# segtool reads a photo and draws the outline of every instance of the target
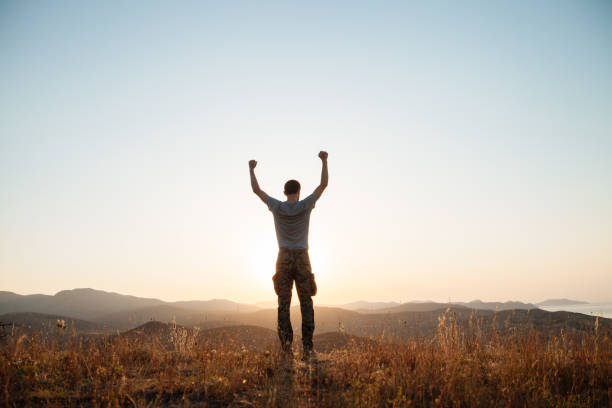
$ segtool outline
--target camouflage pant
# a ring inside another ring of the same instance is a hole
[[[307,250],[289,250],[280,248],[276,264],[276,272],[273,278],[275,292],[278,296],[278,332],[282,347],[286,350],[290,349],[293,338],[293,332],[290,319],[290,307],[294,279],[299,299],[302,318],[302,338],[304,349],[312,349],[312,338],[315,326],[313,304],[311,297],[316,295],[317,289]]]

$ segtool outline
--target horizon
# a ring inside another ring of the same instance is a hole
[[[530,1],[410,3],[216,3],[182,2],[85,3],[72,0],[65,2],[3,2],[0,8],[0,190],[0,289],[18,293],[56,293],[66,287],[87,287],[160,299],[201,299],[221,297],[247,303],[276,298],[272,278],[278,248],[271,213],[251,191],[247,163],[254,158],[261,189],[280,200],[286,179],[300,180],[303,199],[320,183],[320,149],[329,152],[329,186],[317,203],[310,222],[310,257],[319,289],[314,304],[345,304],[362,298],[373,301],[505,299],[530,303],[559,298],[609,302],[612,285],[612,28],[612,2]]]
[[[531,301],[512,299],[497,299],[478,298],[458,300],[456,299],[441,300],[429,299],[392,300],[376,300],[360,299],[337,303],[316,304],[315,306],[329,307],[330,306],[340,306],[353,303],[365,302],[368,303],[395,303],[399,304],[412,303],[436,303],[447,304],[476,302],[491,303],[507,303],[514,302],[537,305],[542,302],[554,300],[567,300],[577,302],[586,302],[591,304],[602,303],[612,303],[612,300],[604,301],[594,301],[582,299],[576,299],[565,297],[560,298],[552,298],[542,299],[538,301],[533,300]],[[24,296],[39,295],[54,296],[61,292],[67,291],[84,290],[90,290],[125,296],[130,296],[148,299],[153,299],[168,303],[187,301],[228,301],[239,304],[256,305],[263,303],[276,303],[275,299],[250,302],[230,298],[218,297],[203,299],[197,299],[193,298],[185,299],[174,299],[170,300],[157,297],[152,297],[144,295],[136,295],[129,293],[122,293],[115,291],[110,291],[87,287],[64,289],[51,294],[47,293],[19,293],[12,291],[5,291]],[[299,303],[294,295],[292,298],[292,307]]]

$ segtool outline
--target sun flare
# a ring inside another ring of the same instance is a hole
[[[278,249],[275,242],[271,241],[261,241],[253,245],[249,254],[249,265],[251,273],[260,279],[271,279],[275,272],[275,265]]]

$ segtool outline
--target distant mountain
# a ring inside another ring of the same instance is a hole
[[[486,310],[495,310],[499,311],[508,310],[524,310],[537,309],[536,305],[529,303],[517,302],[513,301],[501,302],[483,302],[480,300],[474,300],[470,302],[454,302],[454,304],[466,307],[471,309]]]
[[[29,318],[37,326],[45,319],[50,328],[55,324],[56,316],[60,316],[65,320],[78,322],[76,330],[89,331],[102,331],[114,329],[124,331],[153,322],[170,322],[187,327],[197,326],[201,330],[215,329],[232,326],[257,326],[275,331],[277,323],[277,312],[275,307],[262,309],[258,306],[238,303],[222,299],[214,299],[206,301],[190,301],[168,302],[157,299],[136,297],[91,289],[75,289],[58,292],[55,296],[41,295],[20,295],[10,292],[0,292],[0,314],[33,313]],[[362,301],[349,303],[339,307],[315,306],[316,333],[339,332],[361,336],[378,335],[383,332],[388,336],[427,335],[434,333],[438,323],[438,317],[449,308],[463,318],[474,316],[489,320],[497,312],[497,322],[509,310],[511,316],[523,316],[538,323],[550,318],[548,314],[540,315],[536,305],[519,302],[485,302],[475,301],[455,304],[431,302],[372,302]],[[291,308],[292,323],[296,334],[300,334],[301,316],[298,305]],[[586,322],[591,325],[589,320],[566,313],[564,320]],[[563,299],[542,302],[541,305],[568,301]],[[51,316],[37,322],[36,313]],[[529,313],[512,315],[516,312]]]
[[[387,340],[401,342],[420,336],[429,337],[435,335],[442,316],[449,312],[462,327],[469,327],[471,320],[474,326],[479,326],[483,332],[490,330],[497,330],[504,332],[511,330],[524,330],[531,327],[544,334],[562,329],[593,330],[595,318],[578,313],[562,312],[549,312],[539,309],[520,309],[499,311],[468,308],[463,306],[427,303],[428,310],[373,313],[361,313],[338,308],[315,307],[315,334],[320,335],[331,332],[338,332],[365,337],[383,337]],[[276,330],[276,311],[271,309],[228,316],[233,324],[261,326],[272,330]],[[293,306],[291,310],[291,321],[295,335],[301,335],[301,318],[299,306]],[[600,319],[600,329],[612,330],[612,319]]]
[[[453,305],[446,303],[428,302],[407,302],[394,307],[387,308],[374,310],[360,309],[356,311],[363,313],[389,313],[412,312],[426,312],[438,310],[443,310]]]
[[[357,301],[337,306],[344,309],[357,311],[358,310],[378,310],[391,308],[396,307],[401,304],[397,302],[375,302],[361,301]]]
[[[180,308],[192,310],[202,313],[240,313],[257,311],[262,308],[254,305],[238,303],[224,299],[213,299],[206,301],[180,301],[169,303],[172,305]]]
[[[168,302],[157,299],[136,297],[86,288],[61,291],[52,296],[48,295],[20,295],[10,292],[0,292],[0,313],[13,313],[28,312],[54,314],[106,324],[121,330],[132,328],[151,320],[171,321],[173,319],[183,324],[192,325],[211,319],[219,319],[219,315],[226,314],[232,314],[259,310],[258,306],[237,303],[228,300],[216,299],[205,301],[190,301]]]
[[[474,330],[479,333],[498,332],[502,334],[517,331],[533,330],[542,335],[557,334],[564,329],[566,333],[581,332],[592,333],[597,323],[599,331],[612,332],[612,319],[598,318],[578,313],[564,312],[550,312],[539,309],[526,310],[522,309],[498,311],[472,309],[460,306],[450,306],[442,304],[443,308],[426,311],[403,311],[392,313],[360,313],[339,308],[315,307],[316,335],[321,336],[328,333],[337,333],[361,337],[382,339],[393,342],[405,342],[418,337],[430,338],[435,335],[442,321],[446,327],[454,321],[466,330]],[[234,313],[218,319],[205,320],[195,325],[182,325],[177,318],[176,324],[159,321],[149,321],[135,329],[120,334],[141,341],[158,341],[169,347],[177,347],[176,339],[183,341],[206,341],[212,349],[217,344],[257,344],[268,348],[269,340],[276,338],[276,310],[267,309],[249,313]],[[0,315],[0,321],[20,323],[19,331],[26,332],[43,329],[53,336],[69,339],[75,327],[76,335],[92,335],[108,332],[107,326],[59,315],[47,315],[31,313]],[[295,336],[301,335],[301,317],[299,306],[291,308],[291,318]],[[67,330],[58,330],[56,320],[65,319]],[[335,344],[342,340],[329,335],[321,338],[333,338],[329,342]],[[166,310],[162,308],[162,313],[169,312],[173,313],[181,309],[175,308]],[[0,335],[6,335],[11,328],[3,328]],[[202,333],[210,333],[209,337],[205,339],[198,337]],[[245,331],[244,327],[254,328]],[[440,304],[428,304],[432,307]],[[261,339],[267,339],[264,345]]]
[[[458,325],[466,329],[470,327],[470,321],[477,325],[484,333],[494,331],[505,333],[515,331],[533,330],[543,335],[558,334],[563,328],[566,332],[579,331],[593,333],[597,318],[577,313],[563,312],[548,312],[540,309],[526,310],[522,309],[498,311],[471,309],[453,306],[450,310],[450,315],[446,315],[446,310],[439,310],[428,312],[405,312],[382,315],[378,314],[362,315],[372,320],[360,319],[343,323],[346,333],[369,337],[382,337],[390,341],[403,342],[417,336],[431,337],[435,334],[439,326],[441,317],[446,316],[447,322],[449,317],[456,319]],[[605,319],[599,318],[599,330],[605,330],[612,333],[612,319]]]
[[[589,302],[566,299],[547,299],[547,300],[540,302],[536,303],[536,305],[541,306],[565,306],[572,305],[585,304],[589,304],[587,303]]]
[[[449,303],[427,302],[407,302],[400,304],[393,302],[388,303],[396,306],[386,307],[381,306],[385,304],[382,302],[371,304],[367,302],[355,302],[354,305],[363,305],[367,307],[351,309],[361,313],[388,313],[411,312],[419,312],[433,311],[443,309],[450,307],[464,307],[470,309],[499,311],[519,309],[523,310],[536,309],[536,305],[519,302],[483,302],[479,300],[475,300],[470,302],[457,302]],[[371,305],[380,305],[381,307],[371,307]]]
[[[163,304],[163,301],[156,299],[142,298],[86,288],[61,291],[54,295],[18,295],[11,292],[3,292],[0,296],[0,313],[34,312],[41,313],[57,314],[87,320],[95,320],[100,316],[123,310],[140,308]]]

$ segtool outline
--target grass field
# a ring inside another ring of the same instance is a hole
[[[275,346],[256,347],[237,336],[226,336],[222,340],[201,336],[198,331],[177,327],[163,334],[143,333],[141,337],[118,335],[95,338],[85,338],[58,327],[67,341],[57,341],[57,333],[9,334],[2,339],[0,366],[1,402],[7,406],[216,406],[358,407],[609,407],[612,403],[612,346],[609,332],[601,330],[597,324],[591,332],[565,331],[548,337],[530,328],[503,334],[495,330],[487,330],[474,320],[467,325],[458,325],[452,312],[441,315],[437,332],[433,338],[416,338],[402,344],[393,344],[382,336],[367,341],[340,333],[327,333],[316,340],[317,358],[307,363],[301,362],[298,347],[294,356],[282,356]]]

